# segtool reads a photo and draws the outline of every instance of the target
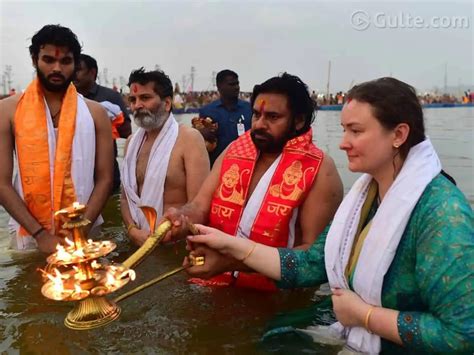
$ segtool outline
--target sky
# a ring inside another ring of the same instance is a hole
[[[97,58],[102,85],[105,79],[104,68],[110,87],[114,78],[118,86],[126,82],[131,71],[142,66],[151,70],[158,66],[168,74],[173,81],[190,88],[191,66],[195,69],[194,90],[211,90],[213,73],[228,68],[238,72],[242,91],[251,91],[254,85],[285,71],[299,76],[311,89],[325,94],[330,73],[329,92],[346,91],[354,84],[384,76],[392,76],[411,84],[421,91],[448,86],[474,88],[473,54],[474,32],[473,1],[396,1],[351,2],[347,1],[185,1],[181,0],[167,1],[96,0],[92,1],[14,1],[0,0],[0,73],[4,74],[7,66],[11,66],[13,86],[21,90],[35,77],[28,51],[32,35],[46,24],[59,24],[71,28],[83,46],[83,52]]]

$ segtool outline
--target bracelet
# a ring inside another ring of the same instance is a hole
[[[252,254],[255,249],[257,245],[257,243],[253,242],[253,246],[252,247],[244,258],[239,261],[243,262]]]
[[[375,308],[375,306],[370,306],[369,310],[368,310],[366,315],[365,317],[364,326],[367,331],[371,334],[373,334],[373,333],[370,329],[369,324],[370,316],[371,314]]]
[[[46,229],[42,226],[37,230],[37,231],[32,234],[32,237],[35,238],[42,232]]]
[[[138,230],[138,226],[134,223],[130,223],[127,227],[127,232],[129,233],[132,228],[137,228]]]

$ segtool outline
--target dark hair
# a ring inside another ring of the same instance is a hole
[[[45,26],[37,32],[34,35],[31,40],[31,44],[29,47],[29,51],[31,56],[34,61],[38,60],[39,52],[42,46],[49,44],[61,47],[67,47],[73,54],[74,61],[76,68],[80,62],[81,45],[80,45],[76,35],[68,28],[57,25],[50,24]]]
[[[130,87],[132,83],[138,83],[141,85],[145,85],[150,82],[154,82],[154,89],[155,93],[159,95],[161,99],[168,97],[173,97],[173,87],[170,79],[162,70],[157,70],[146,72],[142,66],[140,69],[135,70],[130,74],[129,79],[128,86]]]
[[[425,139],[425,132],[423,114],[422,108],[416,94],[416,90],[411,86],[399,80],[389,77],[384,77],[354,86],[347,94],[347,98],[370,104],[374,115],[383,127],[389,130],[394,129],[398,124],[403,123],[408,124],[410,130],[406,141],[401,145],[399,150],[401,158],[405,159],[408,153],[411,148]]]
[[[259,85],[255,85],[253,91],[251,98],[251,106],[252,108],[257,97],[257,96],[263,93],[268,93],[281,94],[286,96],[288,100],[288,104],[293,120],[293,126],[296,126],[296,119],[301,116],[304,120],[304,126],[298,130],[295,129],[294,136],[301,135],[309,130],[314,120],[316,105],[313,99],[310,97],[307,85],[298,77],[285,72],[279,76],[271,78]]]
[[[80,57],[80,61],[83,62],[88,70],[95,69],[96,73],[95,75],[95,79],[97,79],[98,67],[97,62],[94,58],[89,55],[85,54],[81,54]]]
[[[226,77],[231,76],[237,79],[238,79],[238,74],[231,70],[227,69],[226,69],[217,73],[216,78],[216,85],[220,85],[224,80]]]

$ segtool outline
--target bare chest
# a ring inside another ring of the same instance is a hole
[[[166,172],[157,172],[159,173],[166,173],[164,191],[164,202],[165,208],[169,205],[173,205],[176,203],[186,203],[186,179],[184,165],[184,161],[179,149],[175,146],[171,152]],[[136,177],[139,197],[141,195],[147,174],[149,169],[153,169],[150,165],[151,161],[150,159],[161,159],[161,157],[155,155],[151,157],[153,142],[145,141],[142,146],[137,157],[136,170]]]

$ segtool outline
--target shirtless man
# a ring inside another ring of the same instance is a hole
[[[142,68],[131,73],[129,80],[130,93],[129,100],[135,123],[140,127],[127,141],[122,173],[123,187],[121,197],[121,206],[122,216],[127,228],[129,236],[133,242],[139,245],[143,244],[150,234],[150,227],[139,206],[154,206],[159,219],[167,208],[182,206],[194,198],[203,182],[209,173],[209,160],[203,138],[197,130],[177,123],[171,111],[173,88],[169,77],[161,71],[153,71],[147,72]]]
[[[311,126],[314,116],[314,103],[310,97],[305,84],[297,77],[285,73],[254,87],[251,102],[253,113],[251,129],[232,143],[217,159],[208,178],[193,201],[179,209],[171,209],[164,215],[173,221],[172,233],[165,238],[178,238],[182,236],[185,216],[195,223],[207,224],[230,234],[270,246],[307,249],[330,222],[343,196],[342,184],[333,160],[313,144]],[[195,276],[209,277],[225,270],[236,270],[240,267],[236,261],[228,258],[214,258],[209,250],[203,253],[206,257],[206,264],[191,269]],[[264,280],[241,275],[231,278],[220,277],[214,284],[233,284],[262,289],[274,289],[270,283],[266,288]]]
[[[0,101],[0,160],[2,164],[0,171],[0,201],[12,218],[9,224],[13,247],[17,249],[39,248],[43,252],[52,252],[61,240],[57,235],[61,232],[59,223],[54,220],[52,213],[77,201],[87,205],[86,218],[97,225],[102,222],[100,213],[107,200],[112,187],[113,171],[113,147],[110,121],[101,105],[79,96],[71,82],[80,57],[81,48],[76,36],[70,29],[56,25],[46,25],[32,37],[32,42],[29,48],[33,64],[37,72],[37,76],[24,92]],[[14,160],[19,169],[12,185]]]

